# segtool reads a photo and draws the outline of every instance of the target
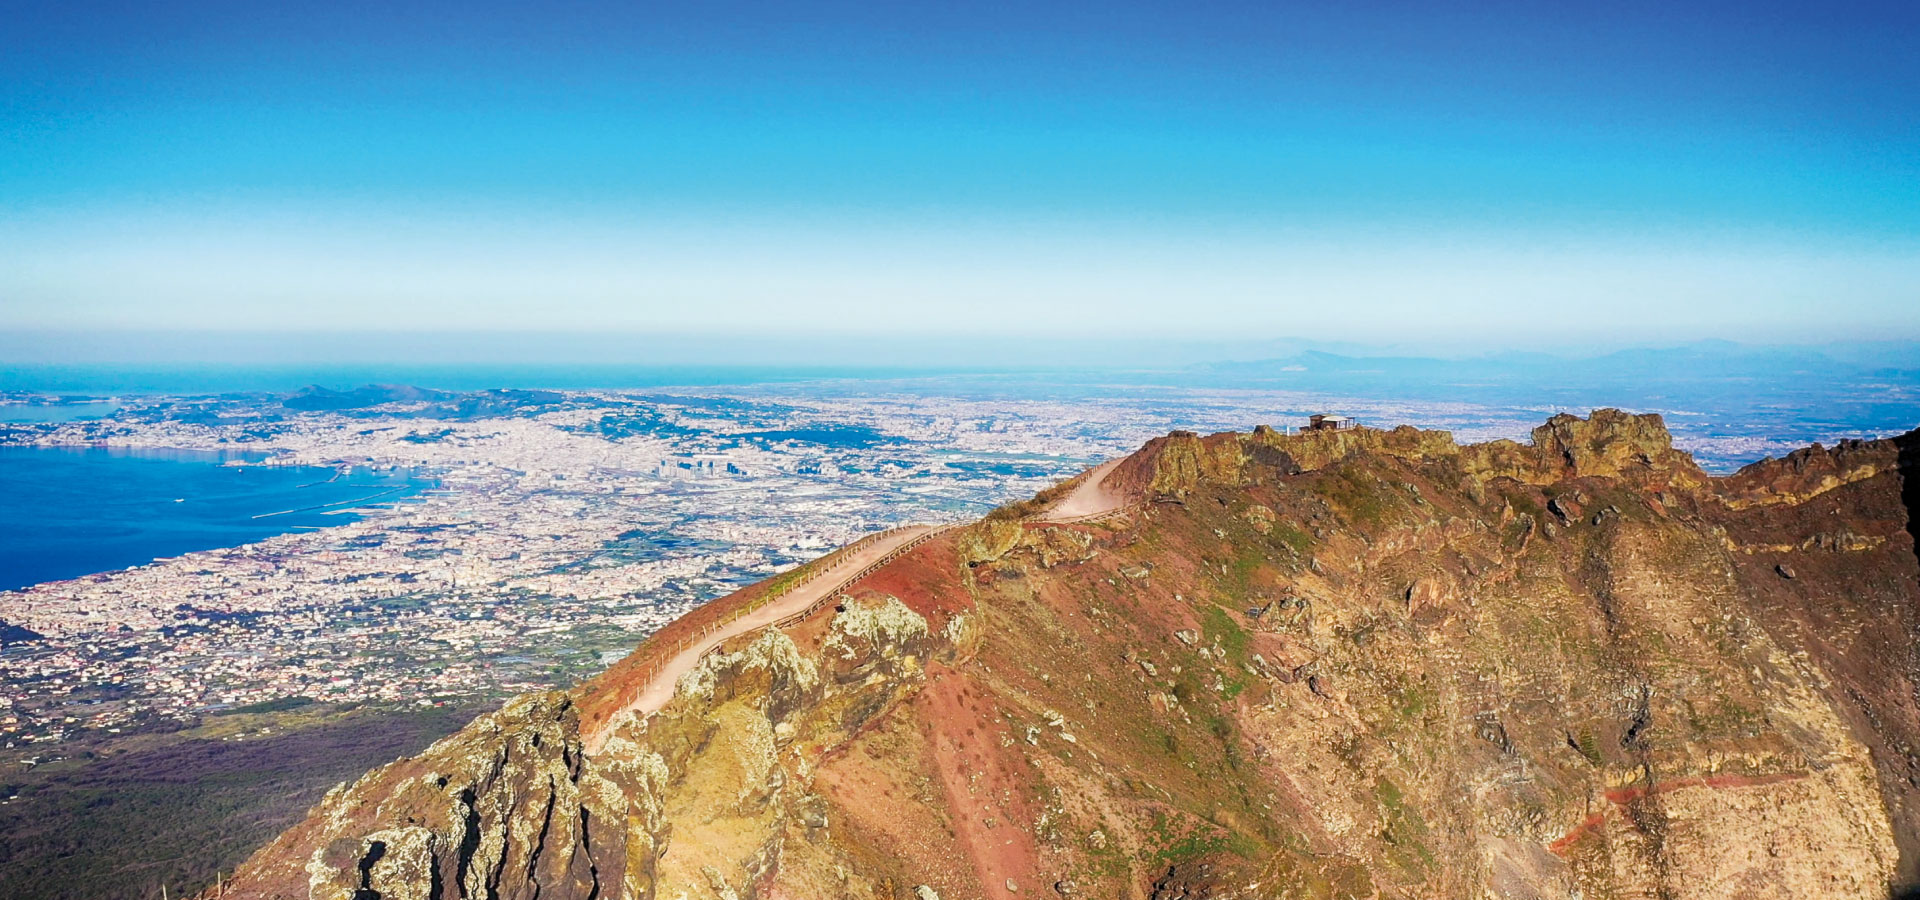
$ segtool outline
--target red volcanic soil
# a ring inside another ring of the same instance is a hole
[[[1014,896],[1005,889],[1008,880],[1031,891],[1038,886],[1038,857],[1030,835],[1015,823],[1032,822],[1035,816],[1026,787],[1036,780],[1026,757],[1009,749],[1016,739],[988,697],[961,671],[934,666],[926,689],[915,700],[915,711],[934,757],[932,769],[940,774],[948,810],[953,814],[955,835],[983,884],[985,896]]]
[[[950,531],[904,553],[864,578],[846,587],[842,593],[862,599],[892,596],[926,619],[931,630],[940,630],[954,616],[971,609],[972,601],[956,573],[961,566],[957,545],[959,532]],[[825,637],[832,620],[834,604],[830,604],[784,630],[803,651],[812,652]]]
[[[995,702],[965,671],[936,664],[930,667],[928,686],[908,703],[823,759],[816,769],[815,789],[841,809],[841,827],[859,839],[854,843],[896,859],[915,859],[914,877],[944,894],[1012,897],[1005,887],[1010,880],[1028,894],[1040,887],[1038,854],[1031,835],[1021,826],[1036,816],[1028,789],[1035,776],[1024,756],[1013,749],[1017,740]],[[965,858],[951,854],[957,844]]]
[[[750,605],[765,592],[773,579],[757,583],[694,608],[652,634],[626,657],[574,690],[582,722],[590,730],[602,725],[644,687],[651,668],[665,662],[672,657],[682,641],[696,637],[713,624],[724,620],[737,610]]]
[[[1637,785],[1608,791],[1603,795],[1608,802],[1622,809],[1640,799],[1689,787],[1703,786],[1714,789],[1730,789],[1766,785],[1802,779],[1808,776],[1804,773],[1780,773],[1771,775],[1755,776],[1726,775],[1677,779],[1649,786]],[[1558,855],[1565,856],[1568,850],[1584,836],[1598,833],[1604,825],[1609,811],[1604,809],[1590,815],[1565,835],[1549,844],[1548,849]]]
[[[932,627],[939,628],[953,615],[971,608],[972,602],[956,573],[961,566],[957,545],[960,532],[954,531],[941,535],[904,554],[882,568],[849,587],[849,593],[874,592],[893,596],[927,619]]]

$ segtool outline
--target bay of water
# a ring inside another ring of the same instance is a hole
[[[0,590],[129,567],[189,552],[233,546],[296,530],[352,521],[354,506],[394,503],[434,485],[429,478],[411,471],[222,465],[235,457],[215,453],[82,448],[0,447]]]

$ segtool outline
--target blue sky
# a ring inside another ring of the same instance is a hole
[[[313,4],[0,4],[0,300],[0,329],[559,330],[1284,337],[1509,345],[1718,337],[1761,341],[1920,337],[1920,11],[1912,4],[1614,3],[1580,13],[1538,3],[1174,4]]]

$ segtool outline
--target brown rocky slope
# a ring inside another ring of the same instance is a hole
[[[1607,411],[1550,419],[1528,444],[1456,445],[1445,433],[1413,430],[1167,436],[1149,443],[1108,477],[1137,502],[1095,522],[1047,524],[1021,506],[922,544],[850,587],[839,603],[793,625],[736,638],[682,679],[671,703],[644,721],[624,711],[658,652],[648,647],[579,690],[526,696],[427,750],[342,787],[241,869],[224,895],[348,900],[674,898],[1281,897],[1889,897],[1920,883],[1920,704],[1916,700],[1920,583],[1910,516],[1920,498],[1920,436],[1804,450],[1713,479],[1674,449],[1659,418]],[[709,605],[683,631],[751,599],[764,586]]]

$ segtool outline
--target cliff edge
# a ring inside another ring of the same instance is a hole
[[[1805,450],[1715,479],[1674,448],[1660,418],[1606,410],[1548,420],[1529,441],[1458,446],[1446,433],[1410,429],[1168,436],[1089,476],[1118,508],[1081,521],[1047,522],[1050,496],[929,537],[847,584],[833,601],[787,622],[727,639],[684,674],[657,713],[635,713],[630,700],[670,647],[779,589],[778,579],[705,606],[578,690],[525,696],[435,746],[334,790],[305,820],[248,860],[221,896],[338,900],[798,898],[1659,897],[1885,898],[1920,885],[1920,603],[1913,514],[1920,489],[1920,435]]]

